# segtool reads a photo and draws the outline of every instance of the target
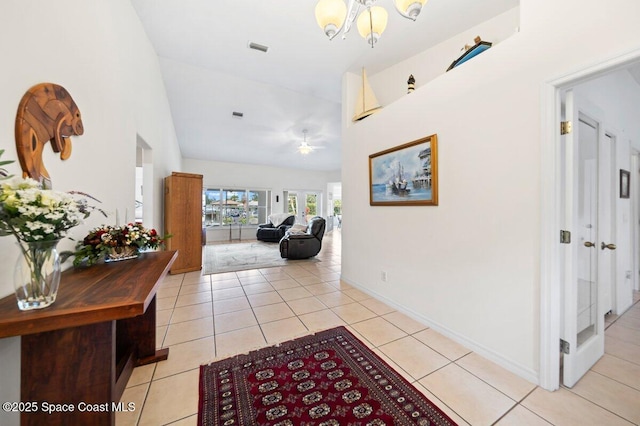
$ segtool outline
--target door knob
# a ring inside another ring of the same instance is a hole
[[[596,245],[592,242],[586,241],[585,243],[584,241],[584,246],[590,248],[595,246]]]
[[[611,243],[609,244],[605,244],[603,241],[601,244],[601,249],[604,250],[606,248],[610,250],[614,250],[616,249],[616,245]]]

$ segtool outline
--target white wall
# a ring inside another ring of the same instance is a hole
[[[327,182],[340,181],[340,171],[328,172],[281,168],[265,166],[214,161],[205,161],[185,158],[183,161],[184,171],[190,173],[203,174],[203,187],[242,189],[256,189],[271,190],[272,213],[284,212],[287,206],[282,194],[284,190],[310,190],[322,193],[322,199],[323,211],[326,211],[327,201]],[[209,230],[207,234],[207,241],[214,241],[228,239],[228,230],[217,232]],[[251,237],[243,231],[243,238]],[[279,194],[279,203],[274,199]]]
[[[483,41],[491,42],[494,47],[515,34],[519,27],[520,11],[518,6],[487,21],[473,27],[439,44],[390,67],[383,72],[367,76],[379,103],[383,107],[392,103],[407,94],[407,80],[410,74],[414,76],[416,89],[425,86],[428,82],[441,75],[463,52],[461,48],[466,45],[473,45],[475,36],[480,36]],[[351,118],[355,112],[351,112]]]
[[[157,58],[129,1],[125,0],[100,1],[60,0],[54,2],[38,1],[4,0],[0,17],[0,55],[3,59],[0,76],[0,149],[6,149],[2,159],[17,159],[14,141],[14,127],[17,108],[21,98],[30,87],[41,82],[53,82],[65,87],[78,105],[83,117],[84,135],[72,138],[73,150],[71,157],[63,163],[48,146],[44,159],[55,189],[84,191],[100,199],[102,208],[111,213],[109,220],[95,215],[84,225],[73,229],[72,238],[82,238],[88,228],[114,219],[113,213],[118,209],[122,219],[126,209],[133,220],[136,147],[136,135],[140,134],[153,150],[153,222],[146,225],[162,229],[162,178],[172,171],[181,169],[181,159]],[[0,339],[0,401],[19,401],[19,338]],[[0,296],[13,295],[11,259],[17,258],[18,252],[12,237],[0,238],[0,256],[4,261],[0,273]],[[18,425],[18,416],[0,412],[0,425]],[[61,249],[71,249],[74,243],[67,239],[60,244]],[[18,162],[7,167],[13,173],[20,175]]]
[[[540,338],[541,168],[541,88],[544,82],[594,63],[640,47],[640,29],[635,21],[640,14],[640,3],[634,0],[616,0],[605,3],[593,0],[521,0],[520,32],[452,71],[444,73],[361,122],[349,125],[357,76],[346,74],[343,80],[343,164],[351,165],[342,172],[344,213],[342,275],[344,280],[375,294],[533,382],[538,382]],[[366,155],[437,133],[439,137],[439,207],[370,207],[368,197],[368,170]],[[396,77],[383,72],[370,78],[378,84],[390,84]],[[381,269],[387,270],[388,282],[380,281]],[[593,28],[605,28],[595,38]],[[379,229],[384,223],[384,232],[371,232],[372,228]]]

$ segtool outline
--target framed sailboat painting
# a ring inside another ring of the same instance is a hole
[[[392,148],[370,155],[369,160],[370,205],[375,206],[423,205],[430,206],[438,206],[438,198],[437,135],[430,136]]]

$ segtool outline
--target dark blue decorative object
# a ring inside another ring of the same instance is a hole
[[[483,41],[478,41],[476,44],[467,50],[457,59],[451,64],[447,70],[448,71],[456,67],[472,58],[489,49],[492,45],[492,43]]]

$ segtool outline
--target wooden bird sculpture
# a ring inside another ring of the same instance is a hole
[[[60,153],[60,159],[65,160],[70,157],[72,148],[70,136],[83,134],[83,125],[79,109],[66,89],[53,83],[42,83],[33,87],[26,92],[19,105],[16,120],[15,134],[18,156],[23,172],[23,177],[29,177],[40,182],[44,188],[52,188],[51,178],[43,163],[42,154],[46,143],[51,141],[51,147],[55,153]]]

